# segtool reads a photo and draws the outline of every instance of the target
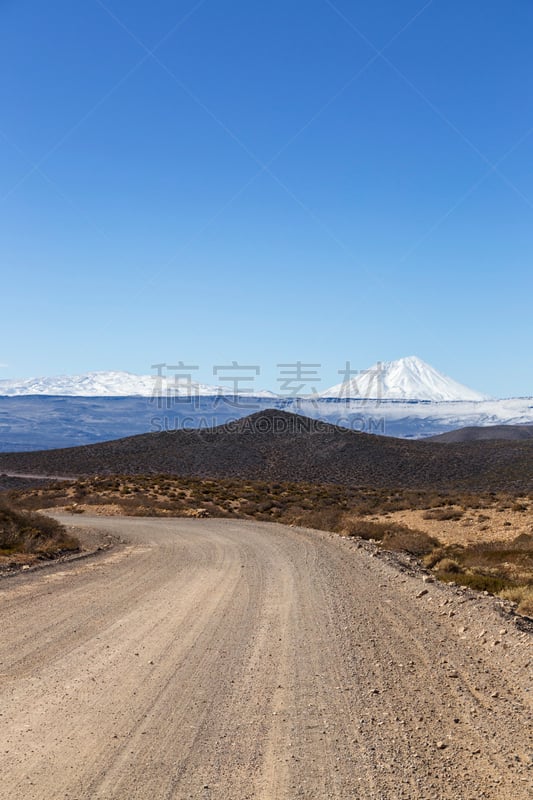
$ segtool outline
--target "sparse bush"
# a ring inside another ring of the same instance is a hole
[[[457,574],[462,571],[461,567],[458,562],[450,558],[445,557],[436,563],[434,567],[437,571],[445,573],[452,573]]]
[[[448,552],[448,548],[440,546],[437,546],[429,553],[423,558],[423,563],[427,568],[432,569],[441,561],[447,557]]]
[[[379,522],[363,519],[355,519],[344,525],[344,532],[350,536],[355,536],[367,540],[371,539],[380,542],[384,548],[390,550],[407,552],[419,557],[427,554],[434,550],[439,544],[438,540],[421,531],[397,523]]]
[[[424,513],[423,518],[428,520],[449,521],[458,521],[463,517],[464,511],[460,509],[442,508],[438,508],[436,509],[431,509]]]
[[[398,528],[385,533],[382,539],[382,544],[384,548],[396,551],[407,552],[415,556],[420,557],[431,553],[439,543],[438,540],[422,531],[417,530],[406,527],[400,530],[400,525]]]
[[[84,512],[84,508],[79,506],[77,503],[71,505],[66,507],[66,511],[73,514],[83,514]]]
[[[517,604],[517,611],[522,614],[533,617],[533,585],[527,585],[523,586],[518,586],[504,589],[499,592],[499,596],[503,599],[509,600]]]
[[[499,593],[510,586],[510,582],[502,578],[495,576],[472,572],[465,572],[461,573],[453,572],[449,573],[445,572],[438,572],[437,577],[441,580],[447,582],[452,581],[459,584],[477,591],[487,591],[493,594]]]
[[[363,519],[355,519],[345,523],[345,527],[344,531],[346,535],[361,538],[367,540],[381,541],[386,533],[398,526],[394,524],[375,522]]]
[[[340,532],[342,526],[343,512],[339,509],[329,508],[319,509],[311,511],[303,511],[305,513],[297,514],[290,520],[295,524],[316,529],[325,531]]]
[[[37,513],[17,510],[4,503],[0,503],[0,555],[27,554],[36,554],[42,557],[50,557],[62,551],[79,549],[79,543],[75,537],[69,535],[63,525],[53,519]]]

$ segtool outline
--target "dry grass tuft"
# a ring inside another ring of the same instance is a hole
[[[500,596],[504,599],[509,600],[517,604],[517,611],[521,614],[533,617],[533,584],[509,588],[500,591]]]

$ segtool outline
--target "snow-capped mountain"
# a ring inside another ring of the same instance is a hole
[[[320,397],[331,398],[348,398],[411,401],[449,402],[466,401],[480,402],[491,398],[467,387],[444,375],[416,356],[410,356],[394,361],[379,362],[369,369],[360,372],[348,380],[321,393]]]
[[[150,397],[159,395],[186,396],[229,396],[235,393],[234,388],[198,383],[172,374],[159,378],[153,375],[138,375],[123,371],[98,371],[79,375],[31,378],[16,380],[0,380],[0,396],[23,396],[27,395],[93,397]],[[455,402],[460,401],[479,402],[490,398],[466,387],[439,372],[417,357],[413,356],[393,361],[379,362],[369,369],[360,372],[347,381],[339,384],[321,393],[318,397],[345,399],[373,399],[403,401]],[[276,399],[276,394],[267,390],[253,390],[239,390],[239,395]]]
[[[198,383],[185,384],[164,378],[159,379],[155,376],[134,374],[122,371],[98,371],[80,375],[32,378],[17,380],[0,380],[0,395],[11,396],[27,395],[105,397],[110,396],[134,397],[136,396],[149,397],[160,392],[164,393],[171,388],[179,395],[194,391],[200,394],[217,395],[220,387],[214,387]]]
[[[533,424],[533,398],[492,400],[443,375],[415,356],[390,362],[384,362],[317,396],[287,398],[268,391],[252,391],[241,393],[242,401],[236,402],[233,388],[174,380],[174,375],[159,379],[152,375],[141,376],[126,372],[94,372],[76,376],[0,381],[0,452],[71,446],[115,439],[144,432],[215,426],[266,408],[281,408],[362,432],[409,438],[421,438],[468,426],[476,426]],[[199,398],[198,402],[165,402],[176,397]],[[166,398],[162,405],[158,397]]]
[[[123,371],[98,371],[79,375],[31,378],[15,380],[0,380],[0,396],[21,396],[30,395],[53,396],[102,397],[150,397],[170,394],[174,396],[213,396],[222,395],[229,396],[234,394],[234,389],[226,386],[216,386],[190,381],[186,378],[177,379],[171,374],[167,377],[159,377],[152,375],[138,375]],[[276,396],[273,393],[263,390],[248,393],[260,397]],[[248,392],[238,392],[244,395]]]

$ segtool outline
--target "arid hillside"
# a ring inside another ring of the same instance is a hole
[[[501,425],[479,426],[472,426],[461,428],[444,433],[429,437],[426,441],[449,443],[464,442],[468,441],[509,440],[520,441],[533,439],[533,425],[519,424],[521,425]]]
[[[237,478],[383,487],[450,488],[523,492],[533,488],[533,441],[481,441],[447,444],[423,441],[408,441],[355,432],[297,415],[275,410],[259,413],[230,424],[206,430],[151,433],[93,445],[56,450],[0,455],[0,472],[23,472],[48,475],[160,474],[220,478]]]

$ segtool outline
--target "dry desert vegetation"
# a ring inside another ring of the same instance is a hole
[[[517,496],[501,492],[469,492],[349,487],[327,484],[279,483],[233,479],[180,478],[173,476],[122,476],[84,478],[69,482],[60,481],[24,490],[20,489],[5,493],[12,505],[23,511],[48,510],[95,515],[120,515],[142,517],[215,517],[277,522],[334,532],[374,542],[383,549],[408,553],[415,557],[440,580],[499,595],[514,604],[520,614],[533,616],[533,497],[521,494]]]

